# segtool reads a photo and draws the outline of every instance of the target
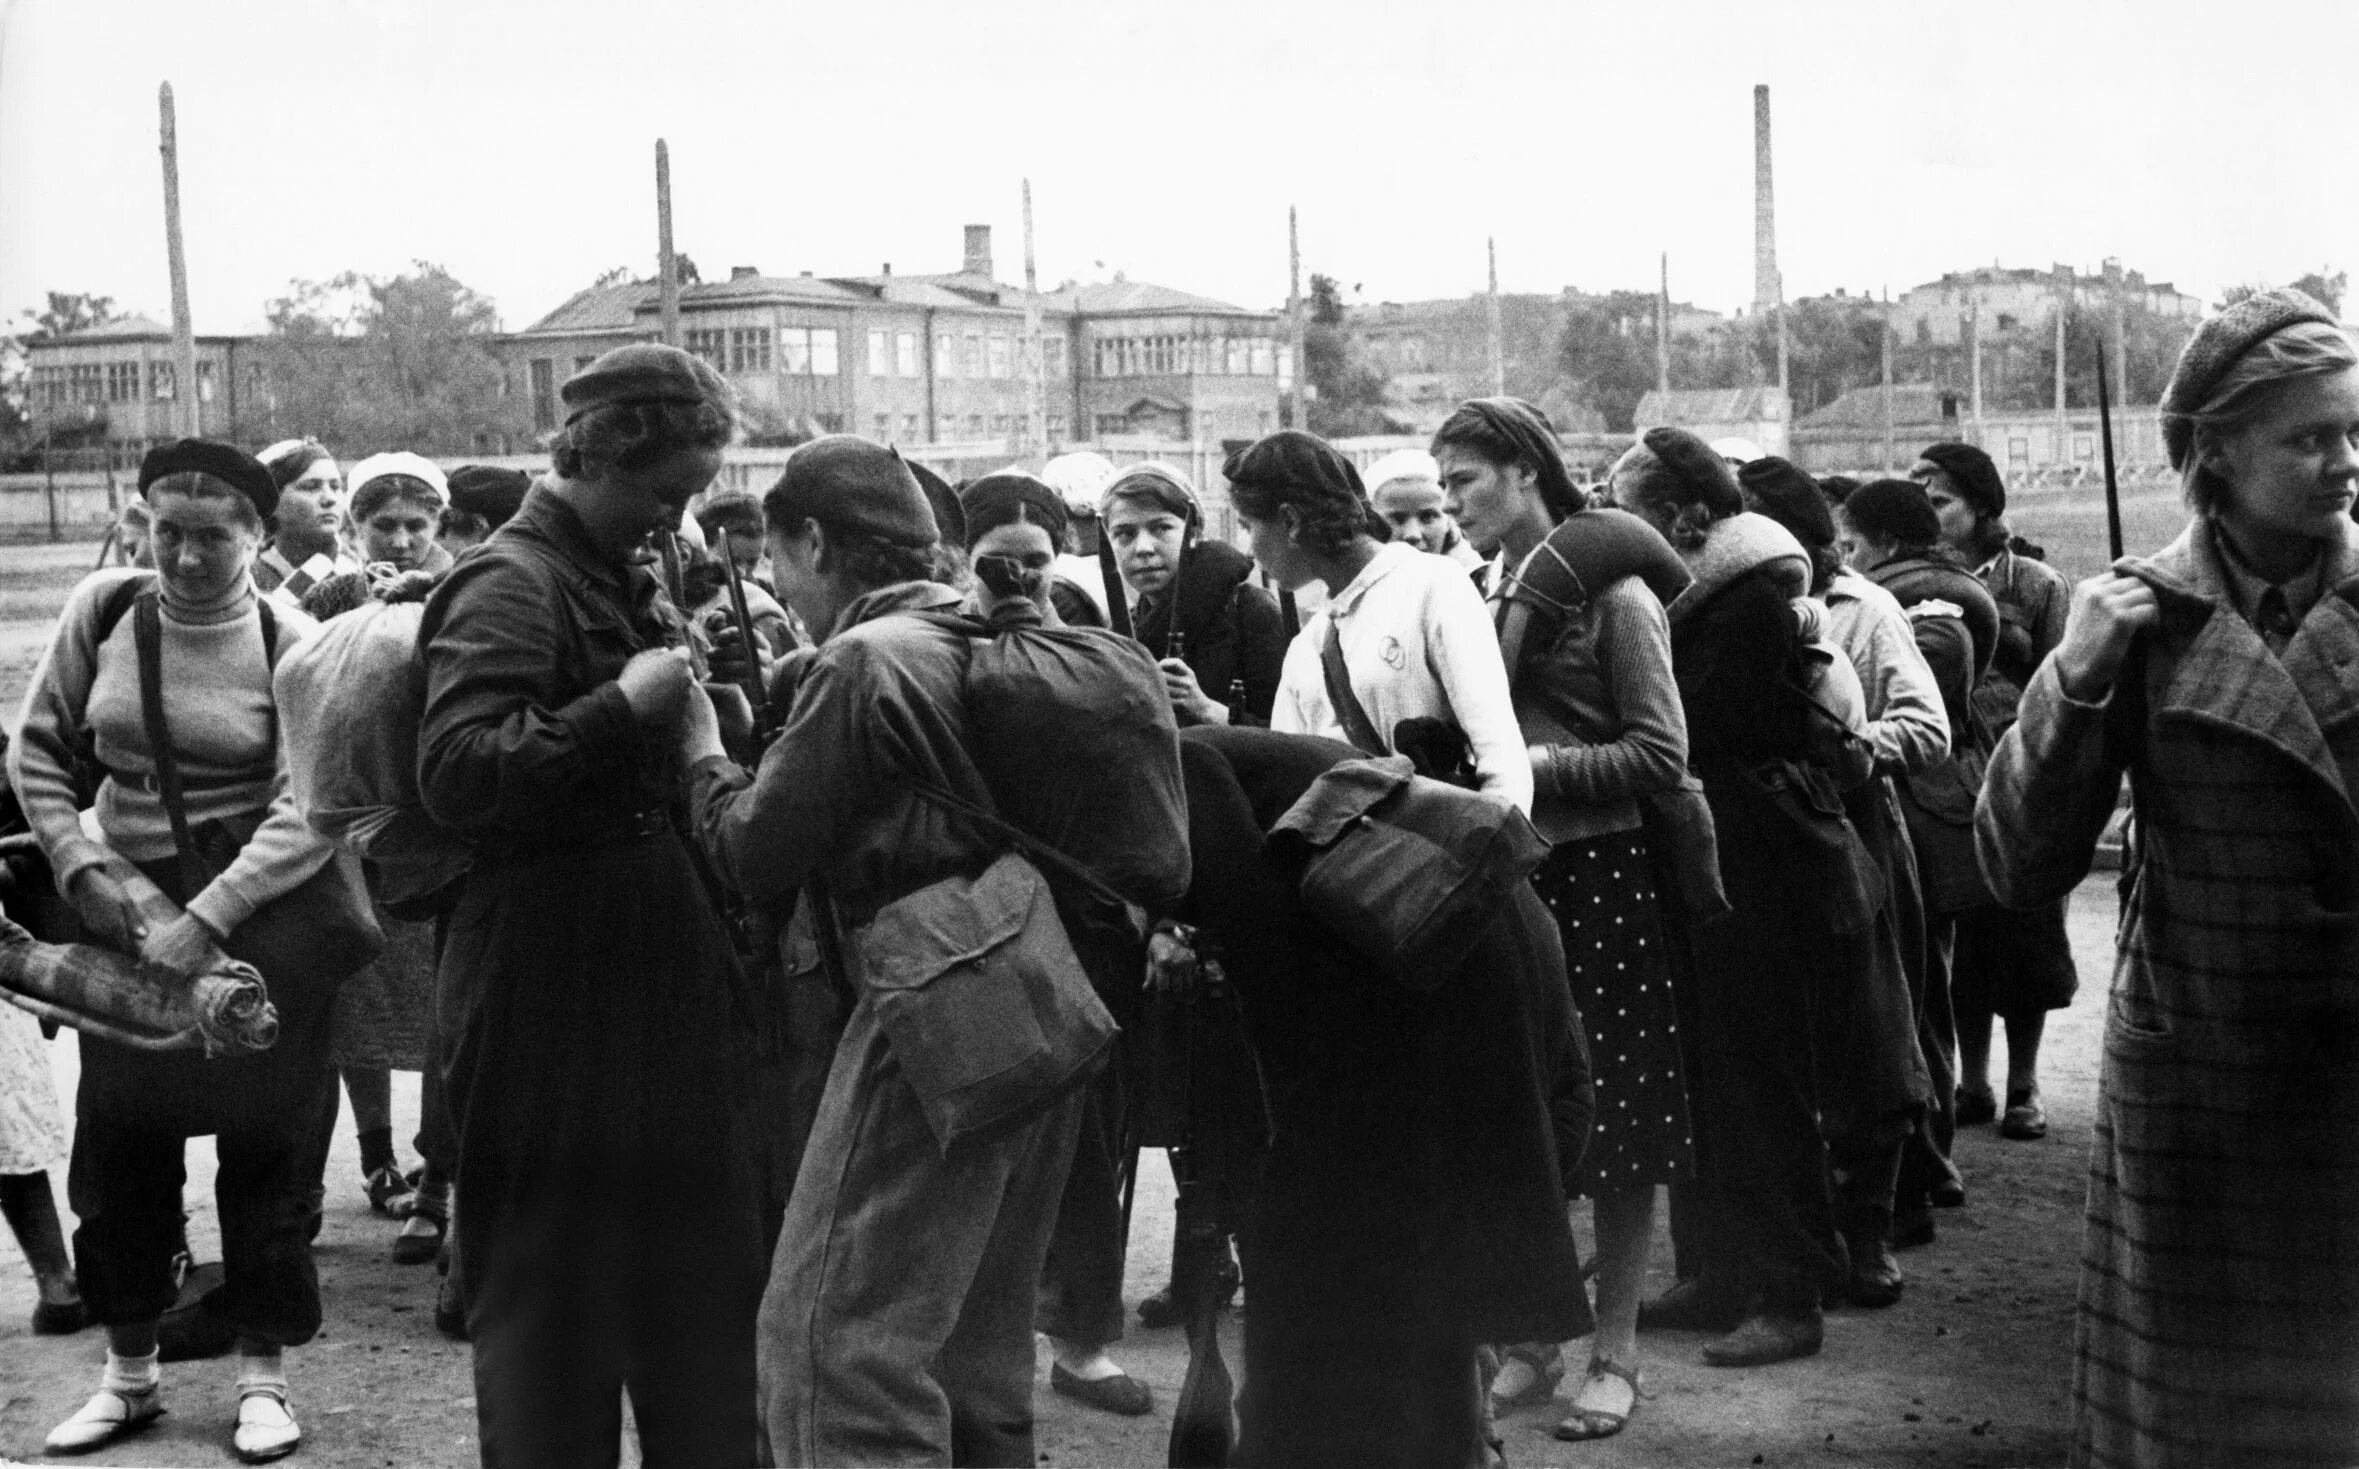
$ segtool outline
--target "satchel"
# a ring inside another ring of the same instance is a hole
[[[1904,774],[1896,783],[1899,800],[1933,910],[1947,914],[1993,904],[1996,900],[1982,872],[1975,851],[1974,818],[1985,762],[1981,751],[1968,749],[1919,772]]]
[[[384,945],[383,934],[368,903],[356,859],[340,850],[300,885],[256,909],[223,944],[226,951],[260,970],[283,1010],[305,1011],[326,1004],[341,981],[372,960]],[[183,906],[232,863],[260,820],[242,829],[214,820],[192,830],[186,813],[183,784],[165,718],[161,690],[161,628],[159,599],[152,589],[141,594],[133,612],[143,714],[158,791],[172,828],[183,884]]]
[[[1650,853],[1680,912],[1699,925],[1713,922],[1735,911],[1726,893],[1720,870],[1715,824],[1700,778],[1683,770],[1678,786],[1646,792],[1639,799],[1642,827]]]
[[[1380,736],[1349,682],[1337,627],[1331,615],[1321,655],[1323,677],[1329,699],[1350,742],[1372,758],[1407,757],[1419,775],[1470,791],[1480,789],[1480,777],[1472,762],[1470,745],[1462,729],[1450,721],[1424,715],[1398,721],[1389,744]]]
[[[1355,950],[1406,987],[1429,992],[1454,974],[1551,848],[1522,812],[1501,802],[1417,775],[1405,757],[1339,763],[1319,776],[1272,828],[1264,844],[1280,860],[1300,869],[1299,891],[1306,908]]]

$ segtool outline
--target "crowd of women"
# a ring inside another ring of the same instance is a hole
[[[1225,1289],[1250,1293],[1234,1463],[1496,1463],[1499,1416],[1550,1402],[1561,1439],[1623,1432],[1642,1402],[1642,1331],[1702,1330],[1704,1362],[1753,1367],[1819,1351],[1828,1307],[1898,1301],[1905,1252],[1970,1195],[1950,1150],[1961,1125],[2041,1138],[2041,1021],[2075,990],[2063,912],[2129,777],[2135,813],[2092,1178],[2075,1385],[2076,1464],[2344,1463],[2359,1455],[2359,1153],[2359,815],[2351,659],[2359,650],[2359,352],[2316,302],[2271,291],[2206,322],[2184,353],[2163,410],[2193,516],[2177,542],[2072,588],[2007,528],[2004,479],[1977,447],[1932,444],[1908,477],[1853,482],[1652,428],[1594,485],[1576,483],[1544,414],[1508,397],[1465,402],[1420,451],[1360,468],[1312,434],[1281,431],[1232,456],[1223,475],[1246,552],[1210,535],[1204,495],[1179,469],[1078,455],[956,486],[849,435],[805,445],[763,499],[710,490],[735,427],[728,384],[697,357],[653,345],[610,352],[564,386],[569,415],[539,480],[387,452],[340,470],[319,445],[170,444],[144,465],[130,561],[73,594],[12,736],[8,773],[74,931],[183,975],[230,955],[266,976],[280,1039],[250,1058],[144,1053],[85,1035],[72,1133],[70,1262],[44,1174],[65,1143],[36,1026],[0,1006],[0,1200],[40,1283],[37,1331],[107,1330],[101,1389],[48,1440],[58,1453],[105,1445],[161,1414],[158,1332],[178,1289],[183,1139],[216,1135],[223,1276],[201,1307],[239,1356],[236,1452],[261,1461],[298,1443],[283,1355],[320,1326],[314,1236],[342,1073],[371,1204],[402,1217],[395,1258],[445,1261],[448,1327],[472,1338],[486,1464],[613,1462],[626,1390],[648,1462],[1032,1463],[1032,1330],[1049,1338],[1052,1390],[1111,1413],[1156,1408],[1119,1363],[1129,1189],[1169,997],[1235,993],[1265,1136],[1219,1230]],[[1017,932],[980,808],[1017,813],[964,684],[971,638],[1105,626],[1066,648],[1142,670],[1185,786],[1185,878],[1090,907],[1042,860],[1073,950],[1124,1039],[1090,1081],[989,1132],[950,1138],[907,994],[934,974],[881,938],[910,899],[962,884],[935,923]],[[1529,817],[1548,854],[1462,963],[1403,986],[1307,904],[1271,830],[1339,762],[1392,755]],[[324,821],[289,777],[320,692],[273,675],[325,620],[423,599],[409,667],[418,711],[388,809],[465,858],[434,885],[406,882],[386,826]],[[390,1069],[425,1073],[418,1170],[400,1168],[387,1101]],[[111,857],[164,890],[181,915],[151,926]],[[1663,1189],[1675,1278],[1645,1298]],[[1589,1201],[1596,1258],[1578,1261],[1566,1201]],[[1169,1286],[1138,1303],[1151,1325],[1181,1310]]]

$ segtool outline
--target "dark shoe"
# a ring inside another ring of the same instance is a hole
[[[1802,1313],[1760,1311],[1745,1318],[1734,1330],[1703,1348],[1703,1360],[1710,1365],[1726,1367],[1756,1366],[1817,1354],[1823,1343],[1823,1318],[1815,1308]]]
[[[449,1269],[446,1259],[438,1289],[434,1312],[434,1323],[438,1330],[449,1339],[463,1342],[469,1340],[464,1295],[458,1272]]]
[[[376,1212],[393,1217],[403,1217],[415,1196],[413,1186],[394,1166],[386,1165],[367,1175],[363,1186],[371,1206]]]
[[[1123,1373],[1100,1379],[1082,1379],[1069,1372],[1060,1364],[1052,1363],[1051,1384],[1054,1391],[1091,1407],[1124,1416],[1144,1416],[1153,1410],[1152,1392],[1143,1384]]]
[[[1164,1287],[1141,1300],[1136,1308],[1136,1314],[1142,1326],[1151,1329],[1160,1329],[1181,1324],[1182,1314],[1173,1294],[1172,1287],[1168,1282]],[[1234,1258],[1223,1260],[1219,1271],[1220,1303],[1224,1308],[1234,1303],[1241,1285],[1241,1274]]]
[[[1904,1276],[1891,1250],[1883,1241],[1869,1239],[1851,1242],[1851,1265],[1845,1295],[1852,1305],[1869,1308],[1883,1308],[1897,1303],[1903,1292]]]
[[[1706,1285],[1699,1277],[1679,1282],[1653,1300],[1642,1302],[1638,1308],[1637,1323],[1643,1329],[1726,1331],[1736,1325],[1743,1316],[1741,1305],[1718,1288]]]
[[[2011,1140],[2038,1140],[2047,1136],[2048,1126],[2037,1087],[2009,1092],[2007,1109],[1999,1128],[2000,1135]]]
[[[1937,1235],[1931,1208],[1920,1206],[1895,1210],[1889,1242],[1892,1249],[1908,1249],[1931,1244]]]
[[[31,1328],[34,1335],[70,1335],[83,1330],[89,1323],[87,1308],[79,1297],[71,1300],[59,1302],[38,1301],[32,1313]]]
[[[1932,1208],[1950,1209],[1962,1207],[1967,1199],[1962,1181],[1950,1178],[1934,1185],[1929,1192],[1928,1202]]]
[[[1998,1116],[1997,1100],[1993,1091],[1960,1089],[1955,1093],[1955,1121],[1958,1126],[1978,1125],[1994,1121]]]

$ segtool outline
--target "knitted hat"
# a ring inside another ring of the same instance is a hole
[[[1672,475],[1684,483],[1688,498],[1707,507],[1715,517],[1731,516],[1743,510],[1743,500],[1732,468],[1726,459],[1690,431],[1671,427],[1657,427],[1646,430],[1640,441]]]
[[[353,467],[348,478],[348,504],[351,516],[357,521],[364,519],[375,510],[387,494],[370,494],[367,489],[372,483],[394,476],[407,477],[423,484],[434,494],[437,511],[449,503],[449,484],[443,470],[431,460],[407,451],[397,451],[370,456]]]
[[[559,394],[570,410],[566,421],[570,424],[591,410],[612,404],[637,403],[726,403],[730,397],[726,383],[707,362],[681,349],[658,343],[634,343],[608,351],[563,384]]]
[[[1737,472],[1738,482],[1752,508],[1780,522],[1806,546],[1814,549],[1831,546],[1836,538],[1835,526],[1827,503],[1817,483],[1788,460],[1775,456],[1763,456],[1747,462]]]
[[[1958,492],[1986,518],[1995,518],[2004,514],[2007,502],[2006,487],[1994,462],[1987,453],[1978,447],[1960,442],[1946,441],[1927,446],[1920,457],[1933,463],[1947,473]]]
[[[1908,549],[1927,547],[1940,540],[1939,518],[1924,487],[1911,480],[1880,479],[1858,487],[1844,502],[1843,511],[1854,527],[1865,533]]]
[[[1070,520],[1068,508],[1058,492],[1038,477],[1019,470],[1003,470],[969,482],[958,494],[964,518],[965,542],[970,549],[987,532],[1020,520],[1044,528],[1053,546],[1061,544]]]
[[[2161,402],[2163,435],[2171,467],[2182,470],[2193,445],[2195,425],[2190,416],[2199,410],[2239,359],[2272,334],[2300,322],[2340,326],[2334,314],[2310,295],[2292,288],[2280,288],[2247,296],[2203,323],[2184,346]]]
[[[515,516],[531,486],[531,478],[525,471],[489,466],[468,465],[452,472],[447,479],[450,501],[453,508],[481,518],[493,529]]]
[[[765,515],[771,526],[793,526],[805,519],[817,520],[834,530],[910,548],[926,548],[938,542],[936,519],[921,487],[898,451],[853,435],[839,434],[814,439],[792,452],[782,475],[765,497]]]
[[[226,443],[199,439],[181,439],[157,446],[145,455],[139,472],[138,487],[144,497],[157,480],[181,473],[202,473],[220,481],[246,498],[263,518],[274,514],[280,490],[270,471],[252,456]]]

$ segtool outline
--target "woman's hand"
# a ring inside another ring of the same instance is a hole
[[[743,684],[748,675],[744,654],[746,640],[739,637],[732,612],[725,608],[715,610],[704,619],[703,629],[711,644],[708,662],[711,682]],[[756,629],[750,640],[754,650],[757,674],[763,687],[767,688],[778,661],[766,636]]]
[[[99,866],[89,866],[76,875],[68,894],[86,932],[99,943],[128,955],[138,955],[148,932],[146,922],[123,884]]]
[[[140,957],[144,962],[174,975],[189,977],[205,971],[219,952],[220,938],[195,916],[184,912],[152,935],[140,948]]]
[[[2137,578],[2109,570],[2079,583],[2074,590],[2065,634],[2055,653],[2057,677],[2065,695],[2079,702],[2094,702],[2103,698],[2112,686],[2136,634],[2157,624],[2160,609],[2151,586]]]
[[[1145,989],[1157,992],[1186,993],[1193,988],[1199,975],[1200,966],[1192,929],[1177,925],[1167,925],[1156,930],[1150,937],[1147,953]]]
[[[1213,700],[1203,692],[1192,669],[1181,658],[1166,658],[1159,662],[1167,693],[1176,715],[1182,724],[1228,724],[1231,716],[1226,706]]]
[[[681,723],[683,760],[688,766],[714,756],[726,756],[731,737],[750,741],[752,730],[751,708],[742,690],[731,684],[693,687],[684,702],[684,717]],[[729,703],[734,730],[725,729],[719,705]]]
[[[654,648],[637,653],[626,663],[617,680],[633,714],[644,728],[668,729],[680,718],[694,681],[686,648]]]

